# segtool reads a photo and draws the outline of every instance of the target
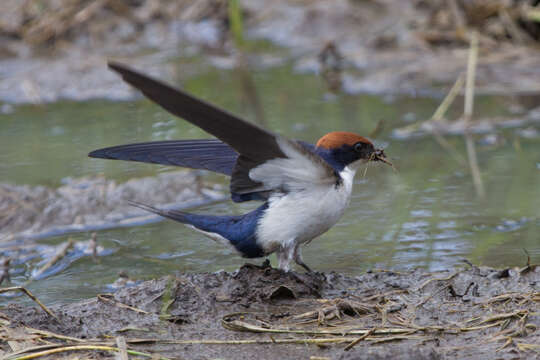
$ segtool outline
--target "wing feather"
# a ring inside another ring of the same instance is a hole
[[[109,67],[121,75],[125,81],[141,91],[144,95],[171,113],[190,122],[213,135],[236,150],[239,154],[239,158],[233,170],[231,178],[231,192],[242,194],[251,192],[260,185],[250,179],[248,173],[251,168],[260,164],[267,160],[284,156],[276,142],[275,134],[246,121],[228,112],[191,95],[131,69],[121,63],[110,62]]]
[[[90,153],[90,156],[139,161],[206,169],[232,175],[230,187],[233,201],[261,200],[266,198],[274,191],[286,191],[304,188],[311,185],[326,185],[334,183],[339,180],[339,176],[330,165],[310,148],[297,142],[286,139],[246,121],[226,111],[120,64],[111,62],[108,67],[120,74],[124,80],[141,91],[146,96],[171,113],[188,121],[215,136],[230,148],[224,148],[217,143],[199,143],[192,140],[188,143],[183,141],[134,144],[103,149]],[[220,165],[219,161],[225,161],[224,165]],[[234,166],[230,165],[234,158]]]
[[[238,157],[238,153],[228,145],[216,139],[205,139],[203,140],[179,140],[147,142],[115,146],[92,151],[89,156],[94,158],[115,159],[167,165],[179,166],[197,169],[204,169],[220,173],[231,176],[235,164]]]

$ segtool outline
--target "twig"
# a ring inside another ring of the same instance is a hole
[[[31,279],[35,280],[36,279],[38,278],[47,270],[60,260],[65,257],[70,248],[74,246],[74,241],[72,238],[68,238],[70,239],[64,245],[44,266],[39,269],[33,274]]]
[[[463,86],[464,80],[464,75],[465,74],[461,73],[456,80],[447,94],[443,100],[439,105],[431,117],[426,120],[421,120],[407,126],[400,128],[408,131],[412,131],[416,130],[424,123],[432,122],[437,121],[441,121],[448,109],[452,104],[459,93]]]
[[[452,104],[462,88],[464,83],[464,74],[460,72],[460,74],[454,83],[452,87],[441,103],[440,103],[430,120],[433,121],[439,121],[443,118],[451,104]]]
[[[374,328],[372,329],[371,329],[363,335],[358,338],[352,342],[344,348],[344,351],[348,351],[351,349],[360,342],[365,339],[372,334],[376,329]]]
[[[478,164],[474,141],[469,132],[468,128],[472,118],[474,102],[474,96],[475,78],[478,53],[478,33],[474,30],[471,35],[471,42],[467,67],[467,75],[465,99],[464,119],[465,123],[465,136],[468,158],[472,176],[477,195],[481,198],[485,198],[485,191]]]
[[[463,86],[464,80],[464,75],[462,72],[456,80],[450,90],[429,119],[425,121],[418,122],[402,128],[408,130],[416,130],[424,123],[433,123],[431,133],[442,148],[446,150],[457,162],[463,166],[467,163],[461,155],[440,133],[436,123],[442,120],[445,114],[459,93]]]
[[[475,79],[477,62],[478,52],[478,33],[474,30],[471,34],[470,46],[467,67],[466,87],[465,98],[464,119],[467,124],[471,121],[473,112],[474,101],[474,97]]]
[[[267,339],[256,339],[234,340],[199,339],[175,340],[159,340],[154,342],[161,343],[185,345],[188,344],[193,345],[193,344],[216,345],[238,345],[261,344],[312,344],[349,343],[358,340],[358,337],[344,336],[335,336],[337,337],[321,338],[299,338],[277,339],[273,338]],[[426,339],[422,336],[416,337],[400,335],[402,336],[394,336],[388,337],[388,341],[400,339],[415,339],[417,338]],[[376,337],[366,337],[366,340],[375,341],[383,340],[386,338]],[[129,344],[132,341],[127,340]]]
[[[21,286],[17,286],[13,287],[5,288],[0,288],[0,293],[8,292],[13,291],[20,291],[24,293],[31,299],[35,302],[49,315],[58,321],[59,320],[55,314],[42,303],[31,292],[25,288]]]

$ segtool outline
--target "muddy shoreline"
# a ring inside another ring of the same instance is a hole
[[[161,217],[153,215],[129,205],[128,200],[157,205],[166,208],[189,208],[226,200],[222,186],[202,181],[201,172],[187,170],[162,173],[157,176],[134,179],[121,183],[99,176],[74,179],[66,179],[63,185],[55,189],[44,186],[13,185],[0,183],[0,210],[4,214],[0,219],[0,245],[4,246],[27,241],[74,232],[94,231],[118,227],[131,226],[162,220]]]
[[[540,269],[531,265],[518,269],[496,269],[467,265],[463,268],[435,273],[418,270],[403,272],[376,270],[354,277],[333,273],[286,273],[270,268],[245,265],[233,273],[224,272],[193,274],[180,274],[150,281],[72,304],[50,306],[55,319],[40,308],[13,304],[2,307],[1,348],[7,359],[13,358],[12,352],[19,351],[19,355],[37,353],[45,348],[30,349],[46,340],[51,342],[48,349],[60,349],[70,346],[108,346],[118,349],[114,339],[123,338],[129,350],[175,359],[208,359],[218,357],[245,359],[305,358],[362,359],[411,358],[422,359],[470,358],[499,359],[531,358],[538,355],[540,316],[538,312],[540,297]],[[77,351],[84,357],[111,358],[116,350],[96,352],[89,349]]]

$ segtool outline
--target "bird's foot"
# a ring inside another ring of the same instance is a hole
[[[310,267],[305,264],[302,260],[296,259],[296,263],[304,268],[308,273],[312,273],[313,272],[310,268]]]
[[[249,263],[244,264],[243,267],[246,267],[252,269],[256,269],[260,270],[271,269],[272,267],[269,259],[265,259],[263,263],[260,265]]]

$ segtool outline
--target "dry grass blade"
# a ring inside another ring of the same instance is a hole
[[[114,299],[114,295],[110,294],[98,294],[97,296],[98,300],[111,304],[118,307],[123,308],[144,314],[150,314],[150,313],[141,309],[131,306],[125,304],[118,301]]]
[[[348,351],[354,347],[356,345],[363,340],[364,340],[369,336],[375,331],[375,329],[371,329],[363,335],[358,338],[352,342],[344,348],[344,351]]]
[[[540,344],[536,344],[520,343],[518,341],[517,346],[520,351],[526,352],[529,351],[540,352]]]
[[[481,319],[475,318],[467,320],[466,323],[475,323],[476,326],[480,325],[495,321],[503,320],[514,317],[524,316],[529,314],[529,310],[518,310],[513,312],[509,313],[498,314],[484,318]]]
[[[512,301],[519,302],[520,306],[529,301],[536,302],[540,302],[540,292],[521,293],[515,292],[511,293],[501,294],[481,302],[476,303],[479,304],[490,304],[500,302]]]
[[[27,328],[31,334],[35,334],[39,335],[43,338],[52,338],[60,340],[81,343],[87,342],[89,340],[81,339],[77,338],[58,334],[44,330],[36,329],[28,327]]]
[[[306,312],[292,317],[293,320],[314,319],[319,318],[321,313],[326,316],[330,313],[340,313],[354,315],[362,315],[376,312],[376,307],[363,304],[359,302],[350,300],[340,299],[338,298],[324,301],[324,306],[319,309],[312,311]]]
[[[182,344],[195,344],[218,345],[239,345],[262,344],[320,344],[343,343],[355,340],[355,337],[338,336],[337,337],[325,338],[305,338],[283,339],[259,339],[237,340],[216,340],[212,339],[190,340],[175,340],[167,341],[167,343]]]
[[[20,291],[24,293],[31,299],[39,305],[48,315],[52,317],[58,321],[58,319],[56,315],[49,309],[36,297],[28,290],[25,288],[21,286],[17,286],[13,287],[5,288],[0,288],[0,293],[3,293],[13,291]]]
[[[393,336],[377,339],[375,339],[372,343],[372,344],[376,344],[380,343],[393,341],[400,340],[426,340],[426,336],[418,336],[404,335],[401,335],[397,336]]]
[[[297,329],[288,327],[284,328],[272,328],[262,327],[238,320],[231,320],[227,314],[222,320],[222,326],[228,330],[242,332],[267,333],[297,334],[310,335],[364,335],[373,330],[373,335],[403,334],[417,331],[417,329],[405,328],[379,328],[375,330],[371,329],[358,329],[357,327],[347,326],[337,327],[339,326],[323,329],[310,330],[308,329]],[[356,338],[351,339],[356,341]]]
[[[13,357],[11,356],[5,357],[4,360],[28,360],[37,358],[61,353],[65,352],[80,351],[88,350],[101,351],[118,352],[121,350],[115,347],[99,345],[78,345],[76,346],[64,346],[53,349],[37,352],[31,354],[20,356]],[[127,350],[128,353],[133,355],[145,357],[154,359],[156,357],[152,354],[136,351],[132,350]],[[163,357],[158,357],[157,359],[166,360],[170,359]]]

